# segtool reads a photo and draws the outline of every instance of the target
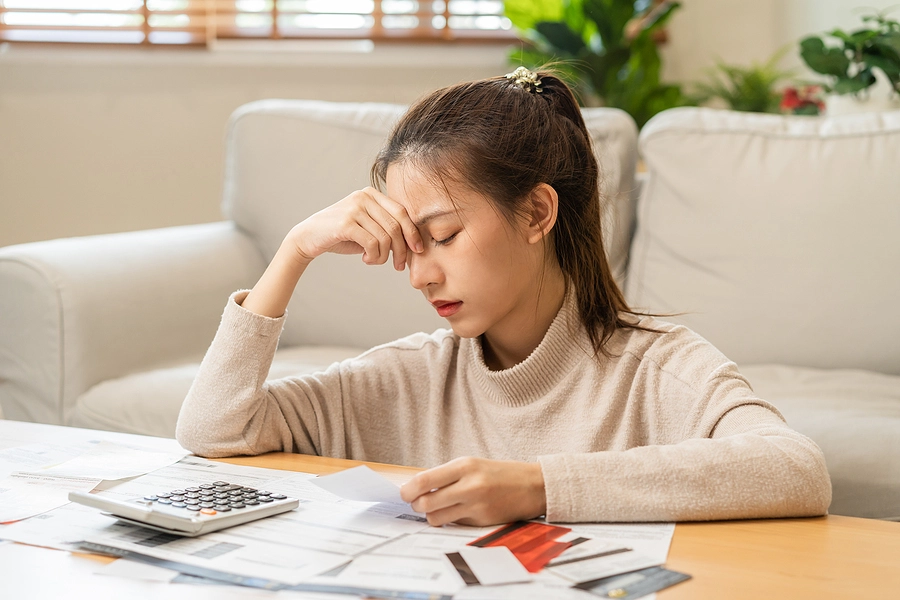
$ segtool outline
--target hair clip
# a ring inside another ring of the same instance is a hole
[[[541,80],[536,73],[529,70],[523,66],[519,66],[514,72],[505,75],[506,78],[514,81],[514,83],[523,89],[536,92],[537,93],[542,93],[541,84],[542,84]]]

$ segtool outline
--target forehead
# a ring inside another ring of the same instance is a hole
[[[387,196],[404,207],[414,222],[419,222],[431,217],[448,214],[453,215],[476,210],[486,201],[477,194],[459,183],[453,177],[440,177],[406,162],[391,164],[387,169],[385,180]]]

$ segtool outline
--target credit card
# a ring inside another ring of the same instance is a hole
[[[510,549],[515,556],[526,568],[530,573],[537,573],[550,561],[572,546],[572,542],[557,542],[556,539],[570,532],[570,528],[555,526],[542,523],[519,521],[502,527],[472,542],[467,545],[479,547],[487,547],[504,546]]]
[[[666,569],[662,567],[650,567],[645,569],[577,584],[573,587],[587,591],[604,598],[623,600],[633,600],[669,587],[691,578],[690,575]]]

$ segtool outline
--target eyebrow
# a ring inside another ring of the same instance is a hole
[[[422,217],[415,223],[417,227],[422,227],[432,220],[436,218],[444,216],[450,214],[452,214],[456,211],[450,210],[437,210],[426,214]]]

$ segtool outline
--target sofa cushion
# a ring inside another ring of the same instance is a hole
[[[266,100],[245,105],[233,115],[228,131],[223,212],[253,239],[267,263],[273,256],[291,226],[369,183],[369,171],[377,152],[406,106],[368,103],[339,103],[299,100]],[[287,345],[341,345],[366,348],[419,331],[429,332],[447,325],[408,283],[408,273],[396,273],[390,265],[365,266],[358,257],[323,255],[309,266],[289,307],[290,316],[281,340]],[[617,109],[593,108],[583,111],[602,169],[602,189],[608,201],[603,212],[611,261],[617,274],[624,275],[634,211],[637,130],[631,117]]]
[[[864,114],[830,118],[792,117],[682,107],[658,114],[641,130],[640,147],[649,173],[638,205],[638,224],[633,242],[626,293],[631,305],[653,311],[687,313],[675,319],[697,331],[740,364],[774,363],[823,368],[858,368],[900,375],[900,253],[900,204],[897,200],[900,177],[900,112]]]
[[[177,417],[182,403],[199,369],[199,359],[195,362],[130,375],[100,383],[81,395],[76,402],[76,407],[68,425],[81,427],[174,438]],[[269,372],[269,379],[277,379],[293,375],[320,372],[335,362],[358,355],[363,349],[340,347],[295,347],[278,350]]]
[[[900,520],[900,377],[859,370],[843,369],[827,370],[770,365],[752,365],[741,369],[759,396],[773,403],[782,413],[791,427],[813,439],[821,448],[825,456],[833,486],[833,500],[829,512],[842,515]]]

